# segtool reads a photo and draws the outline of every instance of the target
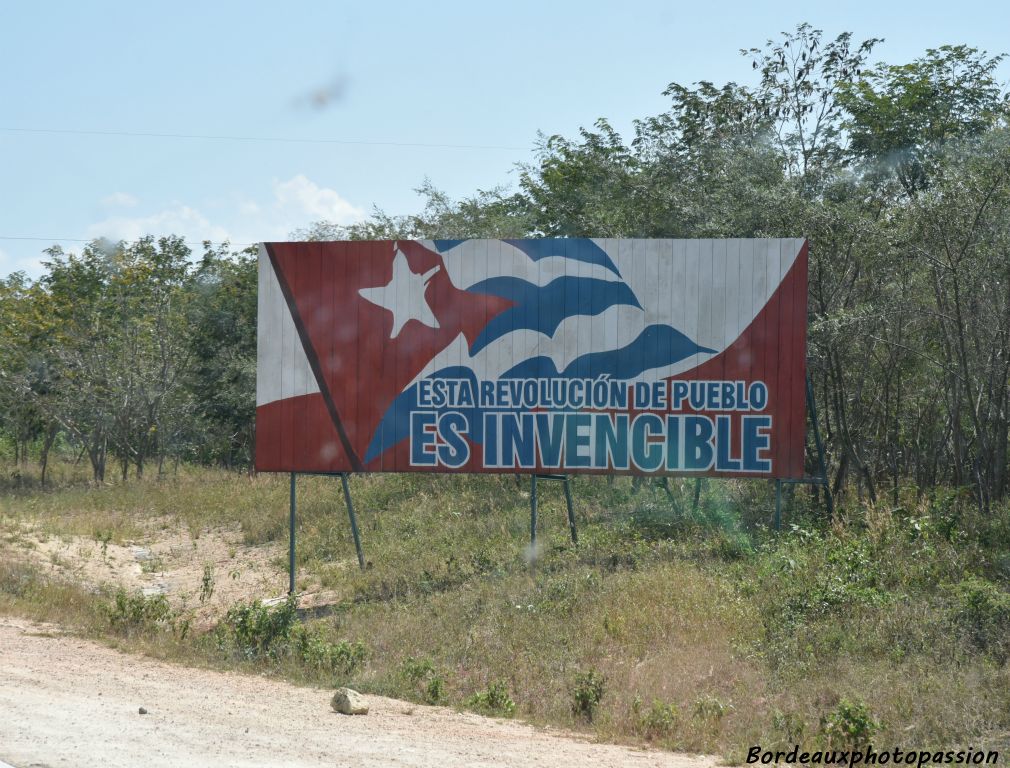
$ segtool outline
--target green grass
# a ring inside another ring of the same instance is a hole
[[[978,519],[969,500],[953,492],[918,501],[910,491],[902,508],[844,506],[841,520],[827,526],[802,490],[789,502],[787,530],[777,537],[767,530],[773,500],[762,483],[709,483],[698,514],[676,513],[660,488],[592,477],[574,480],[581,546],[569,543],[561,487],[542,482],[540,547],[530,558],[528,480],[518,485],[513,477],[388,476],[351,478],[368,568],[359,571],[338,479],[299,478],[298,565],[339,596],[328,615],[298,625],[280,608],[237,607],[210,633],[194,633],[185,616],[167,616],[160,610],[49,580],[0,551],[0,609],[74,626],[84,633],[170,659],[273,673],[307,685],[349,685],[370,692],[506,715],[593,731],[599,738],[721,754],[740,761],[749,746],[837,745],[841,733],[859,733],[883,747],[1010,746],[1010,513],[1003,507],[990,519]],[[13,493],[0,500],[2,533],[29,525],[55,535],[105,536],[118,543],[162,525],[186,525],[194,535],[214,526],[239,526],[247,544],[287,540],[287,479],[182,467],[174,477],[91,489],[69,481],[60,490]],[[677,491],[681,509],[690,509],[690,483]],[[1,546],[16,552],[17,536]]]

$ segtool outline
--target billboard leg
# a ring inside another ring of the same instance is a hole
[[[782,482],[779,480],[775,480],[775,509],[774,526],[776,531],[781,531],[782,496]]]
[[[348,513],[359,566],[363,571],[365,568],[365,564],[358,526],[350,492],[347,473],[340,473],[341,480]]]
[[[661,485],[667,496],[673,510],[677,515],[681,514],[681,509],[670,486],[668,475],[661,478]]]
[[[288,595],[294,595],[295,591],[295,584],[296,526],[296,473],[292,472],[290,475],[289,514],[289,586]]]
[[[567,508],[568,521],[570,530],[571,540],[574,545],[578,546],[578,539],[575,516],[574,517],[573,503],[570,485],[570,477],[565,474],[563,482]]]
[[[816,446],[818,458],[818,466],[820,474],[820,483],[824,489],[829,520],[833,518],[833,501],[828,478],[824,447],[820,435],[816,407],[811,380],[808,374],[806,380],[806,399]]]
[[[534,549],[536,544],[537,524],[538,509],[537,492],[537,477],[535,474],[531,476],[531,487],[530,496],[531,512],[530,533],[531,549]]]
[[[700,501],[700,496],[702,484],[702,477],[696,478],[693,501],[692,514],[696,514],[698,510]]]

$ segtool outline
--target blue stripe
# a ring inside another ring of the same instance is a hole
[[[364,462],[368,463],[410,435],[410,413],[418,409],[418,388],[416,384],[410,386],[401,393],[387,410],[366,451]],[[456,407],[451,410],[463,413],[469,422],[471,430],[470,437],[479,444],[483,442],[483,424],[482,411],[479,407],[461,408]],[[442,369],[426,378],[433,379],[470,379],[475,393],[477,389],[477,377],[470,368],[454,366]]]
[[[465,239],[437,239],[433,241],[437,250],[441,253],[443,253],[457,246],[465,241]]]
[[[680,361],[696,353],[714,353],[715,350],[699,346],[685,335],[671,326],[657,324],[646,327],[633,342],[619,349],[589,353],[574,360],[560,373],[551,358],[542,356],[526,360],[501,375],[501,379],[530,378],[594,378],[602,376],[625,380],[634,378],[646,371],[663,367]]]
[[[641,309],[640,304],[629,286],[621,282],[600,280],[595,278],[560,277],[542,287],[515,277],[507,276],[491,278],[480,282],[468,289],[472,292],[490,294],[509,300],[515,304],[491,320],[470,348],[470,355],[474,355],[494,340],[518,329],[534,329],[552,338],[563,319],[579,315],[597,315],[614,305],[629,305]]]
[[[605,376],[620,380],[632,379],[644,372],[678,362],[696,353],[712,353],[716,351],[698,345],[676,329],[663,325],[652,325],[645,328],[635,340],[621,349],[586,354],[572,361],[563,372],[559,372],[551,358],[543,356],[528,359],[501,375],[499,379],[595,378]],[[387,411],[369,445],[364,461],[368,463],[409,435],[409,413],[417,408],[417,385],[412,385],[401,393]],[[477,407],[451,409],[461,412],[469,422],[471,439],[478,444],[483,444],[483,414],[485,409]],[[477,377],[469,367],[455,366],[440,370],[426,378],[470,379],[476,393],[478,385]]]
[[[589,238],[549,238],[547,239],[505,239],[504,241],[524,252],[531,260],[536,261],[551,257],[560,257],[591,264],[601,265],[620,277],[620,272],[607,253]]]

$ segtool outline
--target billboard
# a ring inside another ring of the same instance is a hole
[[[665,239],[566,239],[390,241],[264,243],[259,258],[256,466],[259,471],[333,472],[372,471],[611,473],[798,478],[804,474],[807,245],[803,239],[670,240]]]

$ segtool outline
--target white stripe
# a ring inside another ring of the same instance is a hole
[[[643,305],[643,310],[627,305],[612,306],[596,316],[574,315],[563,319],[552,338],[532,329],[520,329],[503,335],[471,358],[465,338],[461,335],[427,364],[414,381],[420,380],[446,367],[460,365],[471,368],[480,380],[493,380],[522,361],[541,355],[551,357],[559,371],[584,354],[617,350],[633,342],[649,324],[665,324],[674,327],[696,343],[714,349],[716,354],[730,346],[755,319],[794,262],[803,240],[738,240],[730,242],[707,240],[665,240],[661,241],[597,240],[597,244],[608,252]],[[713,353],[697,353],[677,363],[643,372],[633,380],[648,380],[675,375],[691,369],[714,357]],[[520,270],[529,257],[508,244],[501,243],[502,259],[488,259],[488,273],[509,274],[508,269]],[[568,259],[568,274],[580,277],[593,272],[596,266]],[[779,244],[783,245],[783,258],[778,258]]]
[[[292,397],[319,392],[318,385],[301,343],[299,336],[276,275],[264,246],[260,244],[258,263],[258,298],[256,406]]]
[[[632,342],[650,324],[669,324],[695,342],[720,352],[735,341],[765,305],[795,261],[803,240],[741,240],[715,248],[713,241],[681,240],[639,241],[608,239],[594,241],[608,254],[643,305],[643,311],[631,306],[615,306],[596,316],[576,315],[563,319],[552,338],[531,329],[520,329],[495,340],[473,357],[462,334],[433,358],[414,381],[447,367],[460,365],[472,368],[480,379],[494,379],[515,365],[539,354],[551,357],[560,372],[580,355],[619,349]],[[319,391],[265,248],[259,247],[259,288],[257,405]],[[462,289],[496,276],[514,276],[542,286],[565,274],[616,281],[616,276],[604,267],[560,256],[534,261],[519,249],[500,240],[468,241],[441,254],[453,284]],[[714,355],[700,352],[674,364],[642,373],[635,380],[663,378],[690,370]],[[434,251],[434,243],[424,243]]]

